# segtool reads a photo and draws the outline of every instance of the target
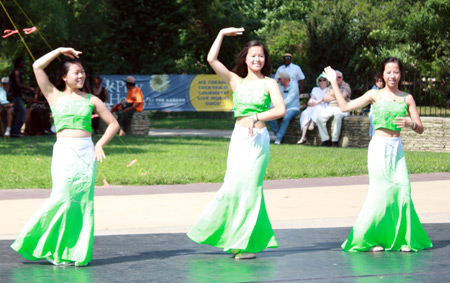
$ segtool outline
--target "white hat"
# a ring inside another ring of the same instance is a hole
[[[282,78],[286,79],[290,79],[290,78],[289,74],[285,71],[280,72],[277,76],[277,79],[281,79]]]
[[[4,84],[10,83],[9,82],[9,78],[8,77],[4,77],[1,79],[1,83]]]

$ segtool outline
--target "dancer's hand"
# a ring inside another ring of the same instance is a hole
[[[249,116],[244,119],[245,127],[247,127],[249,130],[249,136],[252,137],[253,137],[253,129],[255,125],[251,116]]]
[[[414,124],[410,121],[411,120],[401,116],[397,116],[394,120],[393,123],[399,128],[401,128],[412,127],[410,126]]]
[[[94,151],[94,161],[98,161],[103,162],[103,158],[104,160],[106,157],[102,146],[96,145]]]
[[[78,51],[72,48],[61,47],[59,49],[61,53],[62,54],[69,57],[73,59],[75,58],[79,58],[79,55],[83,53],[80,51]]]
[[[224,36],[231,36],[242,35],[245,30],[244,28],[237,28],[231,27],[229,28],[225,28],[220,31]]]
[[[322,74],[330,83],[335,82],[336,82],[336,71],[332,68],[329,66],[325,68]]]

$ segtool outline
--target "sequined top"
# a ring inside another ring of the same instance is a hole
[[[271,101],[270,97],[266,89],[266,82],[270,79],[266,77],[265,79],[261,80],[255,85],[250,86],[247,84],[243,84],[243,79],[242,77],[240,83],[236,89],[233,94],[233,103],[234,117],[250,116],[254,114],[260,113],[268,110],[270,105]]]
[[[90,93],[86,99],[70,99],[66,97],[61,95],[55,105],[51,109],[52,114],[56,131],[57,132],[63,129],[74,129],[85,130],[92,133],[92,121],[91,117],[94,106],[90,100]]]
[[[385,128],[394,131],[401,131],[401,128],[394,124],[394,119],[397,117],[405,117],[408,107],[405,101],[406,97],[406,91],[404,94],[404,98],[402,102],[396,102],[392,101],[388,98],[386,94],[382,95],[377,91],[379,97],[377,101],[373,104],[372,109],[372,118],[374,129]]]

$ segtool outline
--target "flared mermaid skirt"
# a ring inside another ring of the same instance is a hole
[[[81,264],[87,264],[91,260],[94,228],[94,211],[93,202],[96,173],[96,164],[93,160],[94,150],[91,138],[58,138],[54,146],[51,169],[52,177],[52,191],[49,198],[40,209],[27,223],[11,247],[28,260],[48,259],[57,263],[74,262]]]
[[[411,197],[411,189],[408,171],[401,139],[397,138],[374,136],[369,145],[368,157],[369,177],[369,191],[356,222],[347,239],[342,245],[343,249],[349,251],[367,251],[375,246],[381,246],[386,250],[400,251],[404,247],[416,252],[433,246],[416,213]]]
[[[266,209],[263,192],[263,182],[269,159],[269,134],[266,128],[262,129],[253,129],[253,137],[249,136],[248,129],[236,125],[232,135],[228,154],[227,169],[223,185],[202,213],[187,235],[194,241],[201,244],[206,244],[223,249],[224,251],[229,252],[233,249],[238,249],[245,252],[256,253],[260,252],[266,248],[274,248],[278,246]]]

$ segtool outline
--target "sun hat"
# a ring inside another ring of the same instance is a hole
[[[319,79],[324,78],[326,79],[326,77],[322,74],[320,74],[316,79],[316,85],[319,86]],[[327,80],[327,85],[329,85],[329,81]]]
[[[286,79],[290,79],[290,78],[289,74],[285,71],[283,71],[279,73],[276,77],[276,79],[280,79],[282,78]]]
[[[132,76],[128,76],[124,81],[127,83],[131,84],[135,84],[136,81],[134,77]]]

